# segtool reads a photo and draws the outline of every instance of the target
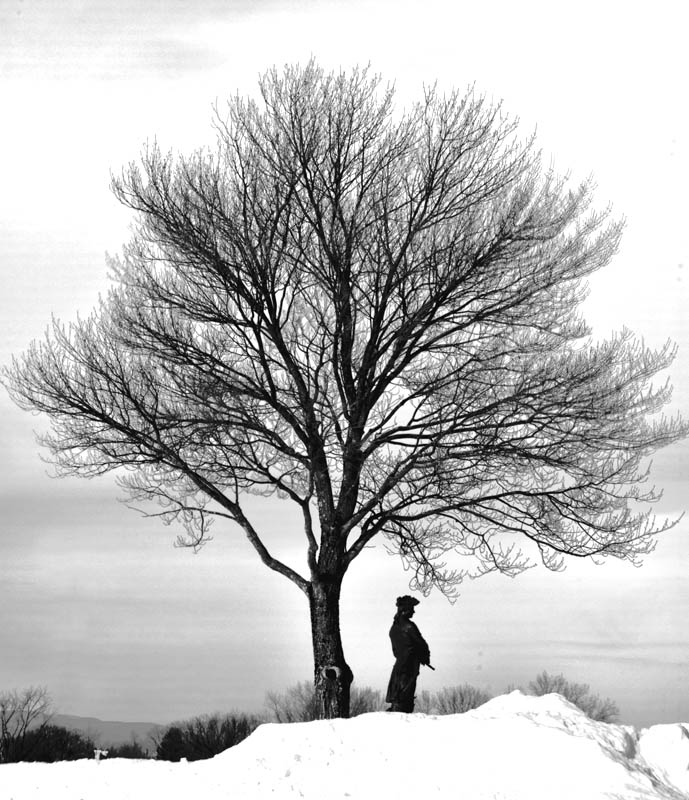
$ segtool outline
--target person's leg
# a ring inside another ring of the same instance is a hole
[[[413,713],[414,708],[416,681],[417,675],[415,674],[405,676],[405,680],[401,682],[400,691],[398,697],[399,710],[405,713]]]

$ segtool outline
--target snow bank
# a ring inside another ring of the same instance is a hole
[[[655,725],[648,729],[643,729],[640,734],[639,747],[640,754],[656,775],[666,782],[681,788],[689,798],[689,725],[673,724]]]
[[[28,764],[0,765],[0,796],[4,800],[151,800],[162,796],[168,800],[186,800],[194,795],[205,800],[276,798],[393,800],[460,797],[464,800],[642,800],[657,798],[676,800],[689,797],[689,735],[682,725],[655,726],[637,735],[634,728],[593,722],[557,694],[536,698],[513,692],[466,714],[441,717],[387,713],[368,714],[353,719],[261,726],[247,740],[208,761],[178,764],[122,760],[64,762],[52,765]]]

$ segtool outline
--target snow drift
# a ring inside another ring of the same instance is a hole
[[[26,800],[49,797],[53,800],[144,800],[161,797],[171,800],[237,798],[244,800],[270,797],[281,798],[376,800],[412,798],[461,798],[465,800],[646,800],[650,798],[689,799],[689,725],[659,725],[638,732],[632,727],[594,722],[557,694],[534,698],[515,692],[493,699],[477,710],[453,716],[435,716],[374,713],[347,720],[263,725],[242,743],[207,761],[175,764],[155,761],[89,760],[51,764],[13,764],[0,766],[0,796],[5,800]]]

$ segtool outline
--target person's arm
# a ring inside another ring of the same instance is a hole
[[[409,621],[410,626],[409,631],[409,635],[414,647],[415,652],[421,664],[426,665],[430,665],[430,650],[427,643],[421,634],[417,626],[413,622]]]

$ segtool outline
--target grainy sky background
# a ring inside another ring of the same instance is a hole
[[[653,345],[672,337],[680,346],[671,377],[676,388],[672,410],[689,415],[688,228],[689,129],[684,8],[682,2],[510,2],[457,3],[438,0],[343,2],[152,2],[148,0],[1,0],[0,5],[0,328],[0,362],[4,364],[44,330],[52,314],[66,320],[88,311],[107,286],[104,256],[126,242],[129,219],[108,191],[109,174],[137,156],[147,138],[184,151],[212,141],[212,104],[235,92],[255,92],[257,75],[272,65],[316,58],[329,69],[367,63],[397,84],[399,103],[418,96],[424,82],[463,88],[471,83],[521,119],[525,136],[535,128],[545,155],[559,170],[598,179],[597,199],[628,219],[626,232],[615,262],[592,281],[585,313],[599,335],[627,325]],[[32,436],[46,422],[16,410],[2,390],[0,404],[0,690],[37,683],[48,686],[61,712],[111,719],[161,722],[215,710],[261,709],[265,693],[308,678],[312,670],[307,603],[295,586],[261,566],[238,529],[215,527],[215,540],[198,555],[171,547],[176,532],[125,508],[110,478],[88,481],[51,479]],[[571,563],[560,575],[538,568],[514,580],[494,576],[467,584],[454,607],[437,594],[423,601],[416,618],[431,646],[437,672],[422,674],[418,688],[433,689],[465,681],[497,693],[510,684],[525,684],[543,669],[591,684],[593,690],[618,701],[623,723],[688,721],[689,520],[665,534],[641,570],[624,563]],[[392,662],[387,635],[396,595],[407,592],[406,577],[397,559],[376,548],[364,554],[345,581],[342,623],[346,652],[359,684],[384,688]],[[655,459],[653,479],[667,491],[657,513],[677,516],[687,505],[688,443],[669,448]],[[277,502],[251,501],[263,532],[284,557],[303,563],[298,520]]]

